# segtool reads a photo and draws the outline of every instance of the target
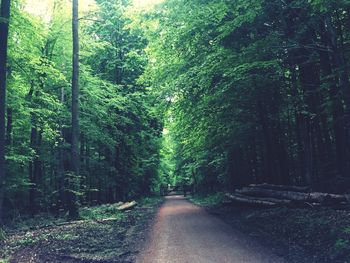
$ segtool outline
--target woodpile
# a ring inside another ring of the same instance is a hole
[[[310,192],[309,188],[298,186],[276,185],[263,183],[265,184],[252,184],[237,190],[233,193],[228,193],[225,195],[227,199],[225,202],[233,203],[232,202],[240,204],[261,207],[275,207],[279,206],[298,207],[318,207],[322,206],[339,207],[344,207],[350,205],[350,200],[349,196],[317,192]]]

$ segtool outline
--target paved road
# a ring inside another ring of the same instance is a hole
[[[169,196],[158,212],[155,223],[145,248],[136,261],[138,263],[223,263],[227,262],[238,263],[285,263],[284,260],[274,255],[258,244],[248,236],[233,228],[214,216],[209,214],[203,209],[194,205],[181,196]]]

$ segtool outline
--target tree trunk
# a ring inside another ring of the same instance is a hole
[[[79,36],[78,29],[79,31],[78,8],[78,0],[73,0],[72,5],[72,23],[73,43],[72,80],[72,128],[71,151],[71,169],[73,173],[73,176],[71,188],[72,188],[68,193],[68,203],[69,217],[72,219],[79,217],[76,194],[73,192],[79,187],[79,183],[77,181],[79,177],[79,164],[80,160],[79,155],[79,94]]]
[[[1,0],[0,20],[0,58],[0,225],[2,224],[3,214],[2,206],[5,188],[5,145],[6,141],[5,136],[5,122],[6,100],[7,59],[8,39],[9,26],[10,12],[10,0]]]
[[[37,188],[38,186],[35,169],[36,165],[37,154],[36,147],[37,141],[36,143],[37,137],[37,130],[34,126],[33,120],[32,119],[32,124],[33,126],[31,130],[30,145],[30,147],[34,150],[35,154],[36,155],[32,158],[34,159],[30,161],[28,168],[29,176],[30,187],[29,188],[29,211],[31,215],[35,214],[37,210],[36,202],[37,192]]]
[[[339,80],[339,86],[342,91],[343,95],[343,99],[346,107],[345,109],[347,134],[347,139],[346,143],[349,148],[350,144],[350,82],[348,76],[348,67],[345,60],[344,55],[344,51],[342,50],[342,46],[338,44],[338,39],[336,31],[332,21],[332,18],[329,12],[326,16],[325,23],[328,30],[329,37],[330,41],[330,48],[332,57],[332,61],[336,72],[338,73],[337,76]]]
[[[65,165],[66,153],[64,145],[65,143],[65,135],[62,120],[60,120],[59,123],[60,131],[60,135],[58,145],[58,162],[57,166],[58,180],[58,191],[59,195],[58,202],[58,206],[57,204],[58,209],[64,209],[65,203],[66,205],[65,190]],[[64,105],[65,101],[65,96],[64,87],[61,87],[61,97],[60,101],[62,106]]]
[[[331,102],[332,124],[334,132],[335,151],[336,159],[335,166],[336,164],[336,169],[342,177],[346,177],[349,170],[348,149],[346,142],[347,135],[346,130],[346,124],[343,119],[344,113],[344,106],[340,94],[340,90],[337,84],[337,80],[335,72],[333,72],[331,62],[330,53],[328,49],[324,51],[320,51],[320,61],[323,77],[329,85],[329,97]],[[321,29],[321,41],[324,46],[330,46],[331,42],[327,33],[325,23],[321,23],[320,27]]]
[[[12,108],[8,107],[7,110],[7,118],[6,135],[6,145],[10,146],[12,143],[12,124],[13,120],[12,115]]]

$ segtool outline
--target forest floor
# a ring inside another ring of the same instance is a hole
[[[131,210],[124,212],[116,211],[114,206],[110,205],[105,205],[81,209],[82,220],[69,222],[66,222],[62,219],[37,218],[16,223],[15,227],[8,226],[0,235],[0,254],[0,262],[16,262],[20,263],[31,262],[39,263],[44,262],[56,263],[63,262],[75,263],[88,262],[94,263],[109,262],[122,263],[134,262],[137,254],[147,235],[148,226],[163,199],[161,198],[148,198],[140,201],[137,207]]]
[[[74,263],[89,262],[93,263],[110,262],[120,263],[135,262],[140,250],[145,256],[144,244],[149,245],[155,242],[157,247],[163,244],[152,237],[148,239],[149,226],[153,224],[153,231],[157,225],[164,226],[163,222],[168,222],[170,226],[176,226],[182,222],[185,226],[193,222],[192,226],[186,230],[170,227],[158,232],[160,239],[164,241],[164,237],[180,235],[181,239],[171,242],[176,249],[180,249],[186,241],[182,238],[198,228],[202,229],[191,236],[187,243],[192,246],[206,247],[202,243],[212,239],[219,243],[225,240],[225,233],[221,238],[211,234],[212,228],[200,227],[207,221],[217,223],[211,225],[215,228],[220,228],[224,222],[233,228],[227,233],[240,233],[236,242],[239,249],[243,240],[251,240],[254,245],[249,247],[248,251],[253,251],[259,250],[281,258],[290,263],[350,263],[350,212],[323,208],[317,209],[305,209],[273,208],[265,209],[241,207],[221,204],[222,194],[210,196],[190,198],[193,202],[205,208],[209,215],[186,201],[174,200],[175,206],[168,206],[164,205],[158,210],[164,198],[150,198],[139,201],[138,207],[124,213],[116,211],[114,205],[104,205],[93,207],[86,207],[81,209],[82,220],[72,222],[68,222],[63,219],[54,219],[42,216],[29,220],[16,221],[13,226],[9,225],[4,231],[0,231],[0,262],[39,262],[65,262]],[[213,255],[209,253],[204,260],[199,262],[207,262]],[[181,255],[175,250],[168,255]],[[177,205],[182,209],[170,210]],[[207,234],[206,238],[195,238],[199,236]],[[191,256],[197,250],[187,252]],[[141,258],[140,262],[148,262]],[[225,241],[219,248],[225,246]],[[167,215],[167,210],[171,215]]]
[[[221,194],[205,197],[196,197],[192,198],[193,202],[206,208],[208,212],[220,218],[234,228],[254,238],[266,247],[270,248],[275,254],[283,257],[287,262],[296,263],[350,263],[350,211],[338,210],[327,208],[306,208],[300,209],[282,208],[265,208],[241,207],[233,204],[225,205],[221,204],[222,196]]]

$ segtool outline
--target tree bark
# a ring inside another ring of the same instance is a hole
[[[73,219],[79,217],[76,194],[74,193],[79,185],[79,183],[75,181],[79,179],[79,165],[80,161],[79,152],[79,93],[79,33],[78,4],[78,0],[73,0],[72,5],[72,23],[73,43],[72,80],[72,128],[71,151],[71,169],[74,174],[73,176],[74,178],[71,187],[74,188],[69,190],[68,197],[68,203],[69,217]]]
[[[6,135],[6,145],[9,146],[12,144],[12,124],[13,120],[12,115],[12,108],[8,107],[7,108],[7,118]]]
[[[5,146],[6,142],[5,135],[5,122],[6,100],[6,96],[7,62],[8,38],[9,29],[10,9],[10,0],[2,0],[1,2],[0,19],[1,17],[0,26],[0,88],[0,224],[2,224],[3,214],[3,210],[2,210],[5,187],[4,182],[5,184]]]

